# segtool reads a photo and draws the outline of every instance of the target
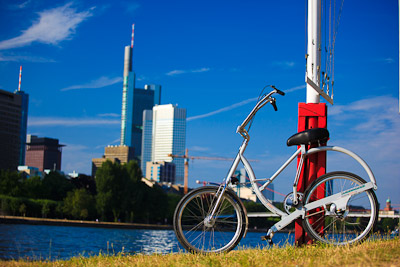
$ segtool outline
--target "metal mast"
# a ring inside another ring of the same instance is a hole
[[[18,91],[21,91],[21,86],[22,72],[22,64],[20,67],[19,80]]]
[[[321,0],[308,0],[308,26],[307,33],[308,31],[307,60],[307,64],[306,77],[312,81],[317,87],[320,87],[320,81],[321,59]],[[307,92],[306,103],[320,103],[320,97],[318,92],[307,81]]]

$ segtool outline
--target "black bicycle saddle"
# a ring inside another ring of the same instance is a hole
[[[306,130],[295,134],[288,139],[287,142],[287,146],[300,145],[305,144],[303,145],[308,145],[317,143],[322,144],[320,143],[325,143],[328,141],[329,137],[329,132],[327,129],[323,128],[314,128],[312,129]]]

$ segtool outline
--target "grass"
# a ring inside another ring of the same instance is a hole
[[[275,247],[268,249],[250,249],[234,251],[224,254],[202,255],[196,255],[185,253],[180,253],[164,255],[157,254],[151,255],[126,255],[123,253],[113,256],[99,255],[88,258],[82,257],[76,257],[69,260],[49,262],[45,261],[33,262],[21,260],[17,261],[0,261],[0,266],[152,266],[227,266],[231,267],[236,266],[400,266],[400,241],[398,237],[397,239],[367,241],[359,245],[338,247],[323,245],[313,245],[302,247],[287,246],[283,248]]]

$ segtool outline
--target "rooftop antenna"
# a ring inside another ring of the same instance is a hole
[[[136,24],[132,24],[132,33],[131,44],[131,48],[133,48],[134,42],[134,25]]]
[[[22,71],[22,64],[20,67],[19,80],[18,92],[19,91],[21,91],[21,85]]]

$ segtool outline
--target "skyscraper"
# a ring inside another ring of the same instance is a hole
[[[21,112],[20,133],[19,135],[20,139],[20,145],[19,164],[21,166],[25,165],[25,155],[26,147],[27,129],[28,111],[29,99],[29,95],[24,92],[19,90],[15,92],[15,94],[21,96]]]
[[[169,154],[182,155],[184,154],[186,141],[186,109],[180,108],[171,104],[167,105],[159,105],[153,107],[152,118],[152,123],[150,123],[149,116],[150,112],[146,111],[144,115],[145,121],[144,133],[145,133],[143,145],[143,154],[145,159],[148,159],[149,148],[149,130],[150,124],[152,133],[151,138],[151,162],[170,162],[175,164],[176,168],[176,172],[175,183],[179,184],[183,184],[184,174],[184,158],[173,158],[169,156]],[[147,163],[143,162],[142,166]]]
[[[22,70],[22,64],[20,67],[19,77],[19,81],[18,90],[14,93],[21,96],[21,114],[20,135],[20,148],[19,165],[23,166],[25,163],[25,155],[26,145],[27,131],[28,109],[29,99],[29,95],[25,93],[25,92],[21,90]]]
[[[43,171],[47,169],[54,170],[61,170],[61,166],[62,148],[64,145],[60,144],[58,139],[49,138],[45,137],[39,137],[32,135],[27,135],[27,148],[25,161],[27,166],[34,167],[38,167],[39,171]]]
[[[143,113],[143,124],[142,143],[141,168],[143,175],[147,175],[147,162],[151,162],[152,160],[152,140],[153,118],[153,111],[151,110],[144,110]]]
[[[124,62],[123,85],[122,110],[121,115],[121,133],[120,142],[121,146],[125,145],[133,148],[134,152],[134,158],[140,162],[141,156],[142,130],[142,118],[144,110],[151,110],[154,105],[159,105],[161,102],[161,85],[145,85],[144,89],[135,88],[135,74],[132,69],[132,56],[133,48],[134,26],[132,24],[132,39],[131,46],[126,46],[125,49]]]
[[[20,161],[21,147],[21,143],[22,137],[25,145],[26,134],[26,130],[24,138],[21,136],[22,106],[22,95],[16,94],[2,90],[0,90],[0,160],[0,169],[17,170]]]

